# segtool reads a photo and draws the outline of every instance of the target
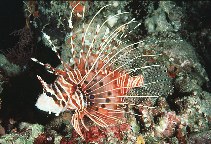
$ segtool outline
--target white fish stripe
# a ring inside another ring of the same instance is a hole
[[[92,49],[96,40],[96,38],[98,34],[100,29],[99,30],[100,26],[101,25],[97,25],[97,26],[94,37],[90,46],[90,49]]]
[[[50,67],[51,72],[58,76],[56,80],[53,84],[54,87],[50,84],[45,83],[40,77],[40,79],[45,91],[53,93],[57,99],[56,103],[58,99],[61,105],[65,103],[64,109],[76,112],[72,116],[71,123],[78,134],[84,139],[81,129],[81,124],[88,132],[89,128],[85,125],[83,117],[88,116],[93,122],[102,127],[106,127],[112,124],[112,120],[118,121],[120,118],[107,113],[124,113],[123,107],[127,107],[126,105],[118,106],[119,104],[136,105],[124,102],[124,98],[129,97],[159,97],[157,96],[133,96],[125,95],[131,88],[145,86],[144,79],[142,75],[134,77],[128,75],[138,69],[143,69],[151,66],[146,66],[128,70],[120,70],[129,62],[133,62],[134,59],[138,58],[139,56],[128,60],[116,68],[114,63],[127,54],[125,52],[128,48],[129,52],[135,49],[135,46],[143,42],[141,41],[128,45],[126,40],[121,40],[121,38],[125,38],[142,23],[137,24],[132,30],[128,30],[131,23],[135,22],[133,19],[128,22],[116,27],[111,33],[107,27],[104,33],[98,33],[105,28],[103,26],[107,23],[110,18],[106,19],[101,25],[97,25],[94,35],[92,31],[92,26],[95,26],[93,21],[97,21],[96,16],[104,9],[113,4],[109,4],[101,8],[94,16],[85,29],[83,22],[81,35],[75,37],[82,37],[81,42],[82,47],[79,53],[79,59],[78,56],[78,52],[75,48],[74,42],[77,42],[78,44],[78,39],[74,41],[75,36],[73,33],[70,37],[70,45],[69,47],[72,53],[72,60],[74,63],[73,67],[64,64],[64,70],[60,70],[56,68]],[[93,99],[82,94],[91,94],[96,95],[117,90],[119,91],[116,93],[112,93],[112,97],[108,97],[104,95],[100,98],[97,96]],[[77,5],[73,6],[69,21],[68,22],[71,29],[73,28],[72,21],[72,17],[75,9],[80,3],[79,1]],[[117,104],[113,107],[107,108],[99,108],[99,104]],[[52,50],[56,52],[62,64],[64,63],[56,51],[54,44]],[[121,12],[111,17],[111,18],[129,12]],[[115,98],[110,102],[103,101],[108,98]],[[92,102],[92,100],[96,102],[94,106],[89,105],[88,102]],[[139,55],[140,57],[151,56],[158,56],[156,55]],[[85,6],[83,8],[82,18],[84,18]],[[80,64],[84,64],[83,68],[78,70]],[[86,41],[91,41],[91,45],[86,45]],[[86,39],[91,31],[92,37]],[[95,105],[99,110],[92,109]],[[100,85],[96,85],[103,81],[103,85]],[[85,92],[89,88],[92,92]],[[89,84],[83,84],[87,80]],[[97,82],[93,81],[97,77]],[[91,60],[93,53],[94,59]],[[39,63],[45,66],[47,64]],[[105,110],[105,113],[100,110]],[[99,63],[101,67],[99,69]],[[103,100],[95,101],[99,99]]]
[[[107,127],[108,125],[100,118],[90,113],[86,110],[84,110],[86,113],[88,117],[89,115],[89,117],[92,121],[96,123],[102,127]],[[97,122],[94,118],[93,120],[93,117],[97,119],[98,120]],[[96,110],[96,112],[97,112],[97,111]]]
[[[105,114],[101,113],[97,111],[96,112],[96,113],[100,113],[98,114],[105,116],[103,117],[109,118],[114,120],[118,120],[120,119],[114,116],[109,116]]]
[[[38,78],[41,82],[46,91],[47,91],[54,95],[58,100],[62,100],[62,99],[58,97],[52,89],[52,87],[47,85],[47,83],[43,81],[41,77],[39,76],[37,76]]]
[[[72,107],[70,108],[77,109],[77,106],[75,105],[74,104],[71,97],[69,92],[66,91],[68,91],[68,87],[64,87],[64,85],[60,84],[62,83],[58,81],[54,83],[56,83],[56,84],[60,85],[60,86],[63,90],[63,93],[62,92],[60,92],[62,95],[62,100],[65,101],[65,105],[67,105],[65,107],[69,105],[70,106]],[[65,94],[62,94],[65,93],[67,95],[68,99],[66,101],[63,96]],[[57,88],[57,89],[59,88],[55,85]],[[68,104],[71,103],[71,105]]]
[[[120,73],[121,76],[112,80],[105,84],[104,85],[92,90],[90,93],[91,93],[109,84],[115,81],[119,80],[119,78],[124,76],[125,75],[127,74],[121,75]],[[100,82],[102,80],[101,78]],[[89,87],[92,88],[92,87],[93,86]],[[120,81],[119,84],[120,86]],[[96,85],[95,83],[94,85]],[[110,72],[110,74],[111,74],[111,73]],[[108,75],[109,75],[109,74],[108,73]],[[99,81],[98,82],[99,84]]]
[[[61,98],[57,95],[56,94],[54,90],[53,89],[52,85],[51,84],[50,89],[47,90],[46,88],[46,90],[55,96],[57,100],[58,99],[59,101],[63,101],[62,98]]]
[[[121,88],[122,87],[126,86],[125,85],[126,75],[124,75],[122,82]],[[122,94],[124,94],[125,89],[120,89],[122,90]]]
[[[93,93],[93,95],[97,95],[109,92],[110,91],[121,90],[122,88],[129,89],[137,87],[141,87],[139,86],[135,86],[133,87],[122,87],[108,90],[97,93]]]
[[[63,102],[65,102],[66,106],[67,104],[67,102],[64,98],[62,93],[59,89],[55,83],[54,87],[55,86],[57,94],[58,95],[61,97]]]
[[[135,87],[137,83],[140,78],[139,77],[135,77],[135,79],[133,79],[132,86],[133,87],[134,85]]]
[[[77,111],[76,111],[75,115],[74,113],[71,120],[71,124],[72,123],[74,128],[81,137],[84,138],[79,125],[79,120],[78,119],[79,115]]]
[[[103,66],[93,77],[91,80],[84,88],[86,88],[91,82],[99,73],[112,59],[111,57]],[[111,73],[110,73],[97,82],[90,87],[91,88],[107,77],[111,74],[113,74]],[[128,63],[126,63],[122,65],[117,68],[113,71],[112,70],[113,73],[114,76],[114,72],[119,70],[119,69],[123,67]],[[140,56],[137,57],[132,59],[133,60],[139,57],[142,57]],[[139,43],[135,43],[133,44],[137,44]],[[130,73],[133,71],[129,72]],[[116,60],[118,60],[117,58]],[[112,61],[111,63],[113,63]]]
[[[79,103],[79,109],[81,110],[85,109],[84,108],[85,103],[83,99],[83,95],[80,90],[76,90],[76,93],[78,94],[77,92],[79,92],[78,103]]]
[[[75,92],[75,96],[71,98],[75,100],[77,105],[76,104],[77,109],[80,109],[81,105],[81,100],[80,102],[79,96],[77,92]]]
[[[70,87],[73,86],[73,85],[66,81],[63,76],[59,76],[62,78],[62,82]]]
[[[96,97],[95,99],[102,99],[106,100],[107,98],[112,99],[110,98],[115,98],[113,99],[120,97],[118,98],[123,98],[127,97],[131,98],[129,97],[134,98],[140,98],[151,97],[155,97],[155,98],[160,96],[148,96],[150,95],[142,96],[138,96],[134,95],[136,96],[130,95],[122,95],[124,96],[120,95],[119,96],[111,97],[100,98]]]
[[[72,100],[72,98],[73,97],[69,96],[68,97],[67,105],[64,107],[71,109],[69,110],[75,109],[76,110],[77,109],[76,104],[75,106]]]
[[[70,81],[72,81],[75,84],[77,83],[76,80],[74,79],[74,77],[71,71],[67,69],[65,66],[66,73],[68,76],[69,79],[70,79]],[[73,80],[70,75],[71,74],[73,76]],[[70,74],[69,74],[70,73]]]
[[[110,39],[102,49],[99,54],[91,68],[81,81],[79,83],[82,81],[83,81],[84,78],[85,80],[93,69],[95,65],[101,56],[101,55],[105,49],[108,44],[109,42],[110,44],[111,39]],[[111,38],[116,37],[114,36],[118,36],[119,32],[119,28],[120,28],[127,24],[131,23],[134,19],[133,19],[127,23],[122,25],[113,31],[109,37],[109,39],[111,35]],[[117,53],[113,56],[112,56],[108,62],[112,60],[114,56],[115,56],[120,52]],[[132,45],[134,45],[140,43],[138,42],[133,44]],[[87,54],[86,59],[88,59],[88,55]],[[124,48],[120,50],[120,51],[124,50]],[[132,46],[130,45],[128,45],[127,47]],[[89,84],[90,83],[88,83],[85,87]]]
[[[88,127],[86,126],[83,119],[81,119],[81,122],[84,128],[88,131],[89,131]]]
[[[79,80],[83,79],[82,78],[82,77],[81,73],[79,69],[76,69],[79,74],[80,78]]]
[[[73,73],[71,71],[67,72],[68,77],[71,81],[73,81],[75,84],[77,84],[77,82],[76,79],[74,77]],[[69,73],[72,75],[72,78],[70,77]],[[72,79],[73,78],[73,79]]]
[[[110,5],[111,4],[104,6],[93,16],[93,17],[89,23],[86,29],[84,36],[84,41],[86,36],[86,35],[91,24],[95,18],[102,10]],[[88,54],[90,50],[90,47],[87,53]],[[88,56],[87,54],[86,58],[87,60],[87,56]],[[84,43],[81,44],[84,45]]]
[[[78,74],[75,68],[73,71],[75,73],[76,77],[76,78],[77,84],[79,80],[80,82]]]

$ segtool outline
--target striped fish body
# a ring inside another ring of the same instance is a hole
[[[118,109],[118,105],[124,102],[124,95],[127,94],[130,89],[134,87],[139,87],[144,84],[144,80],[142,75],[134,77],[128,76],[130,75],[122,71],[112,71],[113,68],[109,67],[105,69],[101,70],[104,64],[101,60],[98,60],[98,63],[92,71],[90,71],[88,76],[83,80],[82,84],[78,84],[88,72],[87,67],[91,67],[93,63],[96,59],[96,55],[94,55],[89,58],[87,66],[86,65],[86,59],[82,57],[80,61],[76,59],[75,61],[76,65],[72,68],[66,64],[64,65],[66,70],[56,70],[55,75],[59,75],[53,84],[48,84],[43,81],[39,76],[39,78],[44,88],[44,92],[50,94],[54,99],[55,103],[69,110],[77,110],[87,108],[89,109],[90,107],[96,109],[101,113],[108,115],[118,116],[113,111]],[[108,113],[111,112],[111,114]]]
[[[130,74],[134,69],[126,71],[122,69],[124,65],[119,66],[118,68],[114,67],[114,63],[119,60],[120,57],[126,57],[127,52],[134,50],[133,46],[142,42],[135,43],[128,45],[122,40],[118,40],[118,38],[126,37],[125,31],[127,27],[127,25],[133,22],[133,20],[121,25],[112,32],[103,25],[108,21],[106,20],[101,26],[97,24],[97,28],[89,25],[93,24],[94,17],[105,7],[101,8],[86,27],[82,26],[81,35],[77,35],[71,34],[67,42],[69,45],[68,50],[71,51],[72,57],[71,59],[74,64],[66,63],[60,59],[63,65],[63,69],[57,69],[45,64],[44,64],[33,58],[33,60],[47,67],[51,73],[57,75],[57,79],[51,84],[47,84],[39,75],[38,78],[41,82],[43,86],[43,92],[38,99],[36,106],[42,110],[55,113],[58,115],[64,111],[69,111],[73,112],[71,122],[74,128],[79,135],[84,139],[84,135],[81,130],[86,128],[87,132],[89,129],[84,121],[84,117],[87,117],[97,125],[101,127],[106,127],[117,124],[119,122],[124,119],[124,111],[120,108],[126,104],[124,97],[132,88],[144,86],[144,79],[143,75],[134,76],[130,76]],[[56,52],[55,47],[50,39],[46,36],[50,44],[52,44],[52,50]],[[92,32],[93,27],[97,31]],[[101,29],[103,32],[99,33]],[[101,35],[99,39],[96,38]],[[69,25],[72,25],[71,21]],[[59,58],[61,57],[57,54]],[[87,35],[91,35],[91,37]]]
[[[59,75],[53,84],[48,84],[43,80],[39,77],[38,77],[42,84],[44,89],[44,93],[51,97],[54,101],[57,106],[61,108],[58,114],[63,111],[73,111],[72,124],[75,129],[82,138],[83,136],[81,129],[81,124],[88,130],[83,121],[84,115],[88,117],[95,123],[102,127],[118,124],[119,120],[124,118],[123,112],[118,105],[124,105],[124,96],[131,88],[135,87],[139,87],[144,84],[144,80],[142,75],[133,77],[123,71],[112,70],[112,67],[108,67],[105,69],[101,70],[105,63],[99,59],[98,62],[93,69],[94,70],[88,71],[97,57],[96,55],[89,56],[88,62],[83,56],[80,60],[75,58],[75,66],[71,68],[68,64],[64,64],[65,70],[55,70],[55,74]],[[86,76],[86,75],[87,73],[90,73]],[[84,76],[86,78],[83,80]]]

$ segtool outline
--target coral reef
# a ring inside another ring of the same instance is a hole
[[[3,77],[2,73],[1,75],[0,73],[0,93],[1,93],[3,89],[2,86],[4,82]]]
[[[44,127],[38,124],[31,125],[31,124],[26,123],[22,122],[24,123],[20,123],[19,130],[20,128],[20,132],[18,133],[15,132],[8,134],[5,135],[0,138],[0,143],[4,144],[13,143],[33,143],[35,138],[39,136],[43,131]]]
[[[121,30],[128,35],[121,38],[127,42],[121,45],[125,48],[128,44],[139,42],[134,46],[130,47],[121,52],[119,58],[114,67],[124,65],[123,69],[128,70],[134,67],[134,69],[150,65],[161,65],[163,66],[134,71],[130,76],[136,76],[143,73],[145,82],[149,84],[145,87],[140,87],[132,89],[128,94],[130,96],[136,96],[140,95],[144,97],[128,97],[124,99],[128,104],[123,107],[124,111],[125,123],[123,123],[105,128],[100,127],[85,116],[85,124],[89,126],[89,131],[82,129],[84,136],[84,140],[78,132],[71,124],[71,119],[74,113],[66,111],[55,117],[45,123],[35,124],[27,123],[10,119],[10,128],[8,131],[1,122],[0,129],[0,143],[5,144],[12,142],[17,143],[32,143],[36,144],[47,143],[51,144],[100,143],[129,143],[133,144],[176,143],[187,144],[202,143],[210,143],[211,115],[211,104],[210,77],[207,66],[209,63],[210,58],[207,52],[210,40],[210,27],[206,22],[211,20],[204,15],[210,9],[211,3],[207,1],[203,2],[145,1],[93,1],[66,1],[62,2],[54,1],[49,2],[41,1],[35,2],[24,2],[26,19],[26,28],[31,28],[20,31],[20,36],[24,37],[19,47],[23,48],[18,57],[13,53],[10,58],[21,59],[23,55],[27,54],[26,58],[28,62],[33,54],[33,47],[30,43],[32,39],[32,30],[40,31],[39,39],[42,47],[44,47],[50,51],[57,52],[63,61],[73,67],[75,63],[71,49],[74,45],[75,57],[80,57],[81,48],[81,44],[83,37],[83,27],[89,27],[85,44],[87,47],[91,45],[92,41],[95,36],[98,25],[103,23],[108,18],[110,18],[101,29],[104,33],[98,33],[95,45],[97,46],[101,44],[103,39],[106,35],[106,29],[115,30],[118,26],[135,18],[137,22],[127,26],[129,32],[124,28]],[[21,72],[21,68],[18,66],[9,62],[5,56],[0,54],[0,95],[3,89],[2,86],[7,76],[15,76]],[[191,24],[191,19],[195,22],[200,22],[199,29],[194,31],[196,24]],[[58,69],[64,69],[64,65],[56,63],[52,64]],[[141,55],[154,55],[151,57],[143,57],[139,58],[134,61],[130,60]],[[115,38],[110,45],[116,45],[116,49],[120,48]],[[106,5],[110,5],[104,9],[95,17],[95,14]],[[19,60],[16,64],[24,65],[25,61]],[[43,64],[50,73],[52,69]],[[93,47],[93,53],[98,52],[97,48]],[[91,25],[88,24],[93,17],[95,18]],[[45,57],[41,54],[37,53],[38,58]],[[70,39],[74,39],[74,44],[72,44]],[[44,58],[45,63],[51,63]],[[41,118],[46,118],[47,113],[41,114],[46,115]],[[204,23],[201,17],[206,18]],[[123,13],[128,9],[129,13]],[[112,18],[115,14],[120,15]],[[27,45],[31,48],[25,49]],[[84,26],[82,21],[84,16]],[[73,7],[76,7],[73,13]],[[29,18],[33,15],[33,19]],[[36,121],[32,123],[40,123]],[[32,67],[33,71],[37,74]]]
[[[13,63],[22,67],[26,66],[29,62],[35,51],[35,49],[33,43],[33,34],[30,28],[29,28],[25,26],[25,27],[19,30],[12,33],[14,35],[19,37],[19,40],[16,45],[5,54],[8,60]]]
[[[178,8],[175,3],[171,1],[160,1],[157,9],[156,9],[150,13],[149,13],[148,17],[145,21],[145,24],[147,29],[149,33],[159,32],[172,31],[178,31],[181,27],[181,21],[183,16],[182,14],[182,10],[179,6]]]
[[[190,135],[189,139],[188,140],[189,143],[194,144],[192,143],[196,144],[209,143],[211,142],[210,137],[210,131],[211,130],[200,133]]]
[[[20,67],[12,63],[10,63],[4,55],[0,54],[0,60],[1,62],[0,67],[1,71],[3,71],[4,72],[6,76],[12,76],[16,75],[20,73]]]

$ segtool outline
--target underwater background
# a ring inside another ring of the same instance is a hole
[[[125,66],[126,69],[135,65],[141,66],[144,63],[162,63],[165,67],[167,76],[166,81],[159,80],[164,75],[155,69],[154,72],[150,71],[145,74],[149,81],[157,80],[157,83],[152,85],[149,89],[134,89],[131,94],[145,95],[149,93],[161,95],[156,99],[148,98],[125,99],[129,102],[136,103],[135,107],[130,107],[128,111],[134,113],[126,116],[126,123],[106,129],[90,124],[90,129],[86,133],[85,140],[80,137],[72,126],[70,120],[72,115],[66,111],[58,116],[39,110],[35,105],[39,96],[43,91],[42,83],[37,79],[37,75],[41,76],[47,83],[53,83],[57,77],[47,71],[45,67],[31,60],[31,58],[37,58],[40,62],[50,64],[51,66],[60,68],[60,62],[52,47],[46,39],[46,35],[50,37],[53,44],[59,47],[58,51],[63,61],[69,62],[71,56],[65,46],[72,31],[68,22],[69,17],[73,8],[78,3],[73,1],[53,1],[49,2],[41,1],[8,1],[1,2],[1,9],[0,17],[1,21],[0,56],[0,143],[5,144],[15,143],[40,144],[53,144],[98,143],[108,143],[155,144],[159,143],[184,144],[207,144],[211,143],[211,32],[211,1],[139,1],[134,0],[130,1],[80,1],[73,16],[74,20],[73,26],[77,32],[81,25],[81,16],[83,12],[82,8],[86,6],[85,15],[85,22],[89,22],[98,11],[99,9],[108,4],[111,4],[111,8],[104,11],[96,17],[96,24],[92,24],[95,29],[98,23],[102,23],[102,20],[120,12],[128,11],[128,16],[119,17],[108,22],[107,26],[111,29],[133,18],[140,24],[133,32],[128,34],[128,40],[135,42],[140,41],[144,41],[137,47],[141,47],[140,51],[145,54],[163,54],[158,58],[136,60],[133,64]],[[132,57],[132,54],[117,63],[120,65]],[[76,40],[76,45],[81,42]],[[155,107],[152,109],[147,107]]]

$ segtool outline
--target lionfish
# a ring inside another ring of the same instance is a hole
[[[136,49],[135,46],[142,42],[141,41],[128,45],[126,41],[122,40],[127,37],[127,33],[128,25],[135,22],[134,19],[117,27],[115,30],[111,31],[104,26],[112,17],[105,20],[102,24],[95,27],[95,31],[90,38],[89,33],[92,25],[94,26],[95,17],[104,9],[110,5],[106,5],[99,10],[94,16],[85,28],[84,22],[82,26],[80,48],[74,41],[76,36],[72,33],[69,37],[69,45],[72,56],[72,62],[63,62],[58,54],[57,54],[63,66],[63,69],[54,68],[48,64],[44,64],[33,57],[32,60],[46,67],[50,73],[52,73],[57,76],[56,80],[51,84],[47,84],[40,76],[37,76],[43,87],[43,92],[39,97],[36,104],[38,108],[44,111],[56,113],[58,116],[61,112],[68,111],[73,112],[71,120],[72,125],[78,134],[83,138],[82,128],[84,128],[88,131],[89,129],[84,120],[85,115],[87,117],[96,124],[101,127],[107,127],[119,123],[124,117],[124,111],[122,107],[129,104],[125,100],[126,97],[130,98],[137,97],[146,97],[144,96],[138,96],[126,95],[132,88],[145,86],[145,78],[143,75],[131,76],[131,73],[138,70],[160,65],[145,66],[138,68],[132,68],[128,70],[124,70],[124,66],[132,62],[139,57],[153,57],[158,55],[140,55],[132,58],[124,62],[120,65],[115,66],[115,62],[120,60],[127,56],[127,54]],[[50,39],[48,39],[52,46],[54,51],[57,53],[56,49]],[[119,15],[127,13],[125,12],[114,15],[113,17],[117,17]],[[72,29],[72,17],[69,22],[70,26]],[[72,10],[71,16],[72,16],[77,4]],[[100,32],[103,28],[105,32]],[[97,38],[101,34],[101,38]],[[139,25],[138,23],[134,29]]]

